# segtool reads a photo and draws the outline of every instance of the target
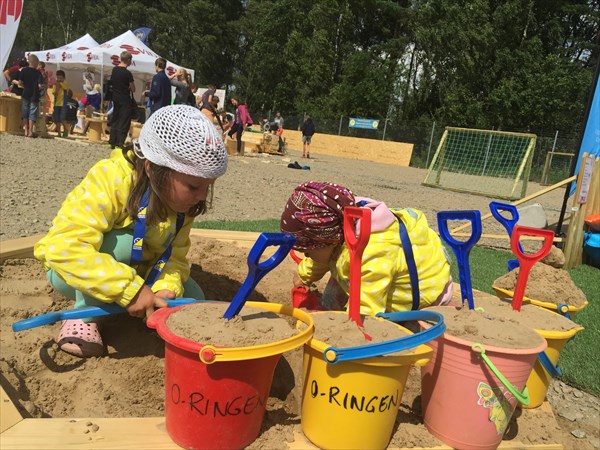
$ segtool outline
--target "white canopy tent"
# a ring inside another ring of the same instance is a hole
[[[63,46],[53,49],[28,52],[27,55],[32,54],[36,55],[40,61],[44,61],[46,65],[53,64],[55,65],[60,62],[66,62],[67,52],[88,50],[99,45],[99,43],[93,39],[93,37],[87,34],[78,39]]]
[[[103,84],[104,79],[109,79],[113,67],[119,64],[121,52],[127,50],[133,55],[132,65],[128,67],[132,73],[136,87],[135,99],[141,100],[141,92],[146,89],[146,84],[150,82],[155,72],[155,61],[159,56],[147,46],[130,30],[102,44],[86,48],[79,48],[68,44],[71,48],[63,50],[56,62],[56,68],[65,70],[67,82],[75,92],[82,92],[80,87],[83,83],[83,72],[92,71],[99,75],[96,79],[96,83]],[[166,73],[171,76],[180,66],[167,60]],[[190,74],[194,79],[194,70],[185,68]],[[45,51],[31,53],[44,55]]]

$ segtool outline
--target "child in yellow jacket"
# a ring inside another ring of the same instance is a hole
[[[205,212],[207,191],[216,178],[224,174],[227,167],[227,154],[221,137],[212,124],[196,107],[174,105],[159,109],[143,126],[139,139],[131,149],[114,149],[108,159],[100,160],[64,201],[47,235],[36,244],[34,250],[35,257],[44,263],[49,281],[55,289],[68,298],[75,300],[75,308],[98,305],[102,302],[119,304],[132,316],[147,319],[157,307],[166,307],[165,298],[188,297],[203,299],[205,294],[190,276],[190,267],[186,255],[191,245],[189,234],[195,216]],[[57,342],[62,350],[81,357],[102,355],[105,350],[96,322],[68,319],[63,322]]]
[[[416,209],[391,210],[383,203],[371,199],[356,197],[347,188],[332,183],[308,182],[298,186],[291,195],[282,214],[280,225],[282,231],[294,234],[297,239],[294,249],[305,253],[305,257],[298,266],[298,272],[294,279],[294,286],[307,288],[330,271],[331,277],[323,293],[322,304],[329,309],[341,309],[346,306],[349,290],[350,257],[347,245],[344,241],[343,222],[344,207],[357,206],[371,209],[371,235],[363,254],[361,268],[361,314],[374,315],[380,312],[402,311],[447,303],[451,300],[453,291],[449,259],[438,236],[428,225],[425,215]],[[403,245],[411,246],[408,253]],[[409,270],[414,261],[414,270]]]

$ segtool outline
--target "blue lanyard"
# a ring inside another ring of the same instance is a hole
[[[145,236],[146,226],[146,216],[148,205],[149,191],[145,191],[139,205],[137,218],[134,224],[132,249],[131,254],[131,265],[135,266],[140,264],[142,260],[143,246],[143,241]],[[175,234],[167,247],[154,265],[152,269],[145,280],[145,284],[151,287],[155,282],[164,268],[170,257],[172,252],[172,243],[183,226],[185,214],[179,213],[177,217]]]
[[[420,305],[419,279],[411,243],[409,235],[405,225],[399,215],[394,214],[399,224],[399,230],[400,238],[409,274],[412,294],[412,310],[418,310]],[[368,201],[362,200],[356,203],[357,207],[362,207],[366,205]]]
[[[399,232],[407,266],[409,273],[412,295],[412,310],[418,310],[420,305],[420,301],[419,280],[411,242],[405,225],[401,218],[397,215],[396,215],[399,225]]]

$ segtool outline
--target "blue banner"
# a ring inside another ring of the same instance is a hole
[[[577,163],[574,175],[578,175],[580,168],[582,155],[586,152],[597,157],[600,156],[600,84],[596,76],[595,80],[596,84],[585,129],[581,145],[577,157]],[[572,183],[570,195],[574,194],[576,187],[576,183]]]
[[[349,123],[349,128],[358,128],[375,130],[378,128],[379,120],[372,119],[350,118]]]
[[[147,39],[151,31],[151,29],[147,27],[141,27],[133,31],[133,34],[139,39],[146,45],[148,45]]]

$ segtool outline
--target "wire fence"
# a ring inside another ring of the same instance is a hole
[[[329,134],[387,141],[411,143],[414,145],[410,166],[418,168],[428,168],[436,150],[446,126],[454,126],[454,124],[443,124],[438,122],[402,123],[373,118],[380,121],[377,130],[349,128],[350,117],[321,117],[316,114],[311,114],[318,133]],[[577,144],[579,137],[579,131],[570,131],[546,129],[535,130],[531,129],[511,129],[506,131],[536,134],[537,138],[529,181],[542,182],[549,180],[542,180],[546,160],[548,152],[558,152],[578,154]],[[552,173],[552,180],[560,181],[570,176],[570,165],[552,157],[551,162],[556,160],[555,166],[549,168]],[[301,127],[303,120],[303,113],[281,111],[285,123],[284,128],[297,130]],[[267,111],[252,116],[256,119],[263,117],[272,121],[275,111]]]

